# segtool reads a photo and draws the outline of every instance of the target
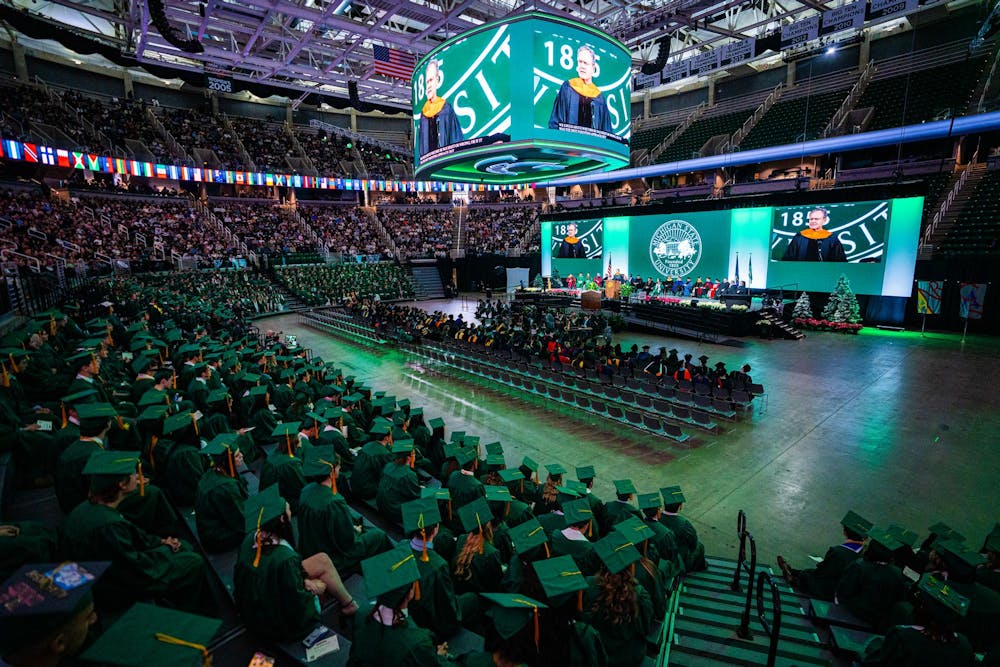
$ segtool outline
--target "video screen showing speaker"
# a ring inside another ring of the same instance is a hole
[[[604,228],[603,219],[599,218],[544,224],[543,237],[547,237],[545,244],[546,253],[551,259],[552,270],[563,276],[582,273],[585,275],[601,273],[601,258],[604,253],[603,244]]]
[[[411,79],[415,170],[415,178],[498,184],[535,182],[594,171],[622,168],[628,164],[630,131],[631,53],[622,43],[586,24],[538,12],[530,12],[476,27],[442,43],[418,62]]]
[[[882,201],[774,208],[770,261],[880,263],[886,254],[886,234],[890,221],[890,201]]]

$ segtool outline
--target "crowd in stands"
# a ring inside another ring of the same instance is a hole
[[[420,209],[389,207],[379,207],[377,214],[380,222],[394,240],[400,253],[407,256],[428,257],[444,257],[452,246],[454,221],[452,208],[439,207],[432,209]]]
[[[463,222],[467,230],[467,254],[505,254],[510,250],[516,248],[537,222],[539,207],[530,206],[506,208],[470,208],[467,216]],[[527,249],[530,252],[538,249],[538,241],[532,241]]]
[[[250,168],[244,164],[234,135],[223,125],[223,121],[208,112],[191,109],[174,109],[164,108],[158,113],[158,117],[172,137],[190,152],[194,148],[211,150],[223,166],[230,169]]]
[[[227,270],[209,270],[146,274],[107,281],[105,288],[111,300],[122,303],[137,300],[144,303],[154,301],[158,304],[183,304],[187,316],[208,320],[222,312],[227,319],[243,321],[261,314],[277,312],[283,309],[284,297],[274,289],[270,282],[249,271],[231,269]]]
[[[286,253],[295,252],[309,247],[311,243],[306,237],[303,229],[294,217],[271,202],[244,202],[220,204],[216,203],[211,205],[216,216],[247,245],[250,251],[268,253]]]
[[[241,141],[250,153],[258,171],[264,172],[285,173],[290,171],[290,166],[285,158],[297,156],[290,139],[279,123],[272,121],[231,117],[230,121],[239,136]]]
[[[3,106],[3,112],[13,123],[5,122],[4,137],[29,141],[32,124],[40,123],[59,130],[71,140],[71,145],[64,147],[94,151],[100,151],[109,149],[89,127],[80,122],[82,118],[92,122],[91,109],[93,105],[101,106],[96,100],[72,91],[52,91],[56,99],[52,99],[41,86],[25,85],[17,88],[16,92],[10,90]],[[66,107],[62,106],[58,100],[62,100]],[[57,135],[52,141],[60,140]]]
[[[297,210],[307,224],[318,234],[329,251],[353,255],[373,255],[380,254],[388,257],[392,255],[391,251],[379,237],[377,229],[368,215],[358,207],[336,206],[314,206],[300,205]]]
[[[329,175],[344,174],[345,168],[341,165],[341,161],[351,162],[354,158],[351,149],[347,147],[347,140],[338,135],[319,130],[313,130],[296,129],[296,137],[306,154],[320,174]]]
[[[300,299],[306,304],[314,306],[349,303],[370,297],[382,301],[392,301],[413,298],[413,291],[406,274],[398,264],[387,262],[371,262],[367,263],[351,263],[276,267],[275,271],[278,279]]]

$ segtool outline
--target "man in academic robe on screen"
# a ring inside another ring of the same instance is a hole
[[[549,129],[559,129],[560,123],[592,128],[609,133],[613,131],[605,98],[598,87],[593,82],[595,63],[595,56],[592,47],[584,45],[577,49],[577,77],[565,81],[561,86],[554,104],[548,125]]]
[[[803,261],[846,262],[847,258],[842,244],[839,239],[824,227],[829,221],[828,212],[822,208],[815,208],[809,212],[807,220],[808,227],[800,232],[790,241],[783,257],[783,261]]]
[[[419,123],[419,154],[422,156],[438,148],[464,140],[464,136],[453,108],[444,98],[437,96],[437,91],[440,81],[440,66],[437,60],[432,59],[427,65],[424,72],[425,87],[427,99],[421,109],[421,117]]]

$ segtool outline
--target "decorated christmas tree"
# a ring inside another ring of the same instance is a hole
[[[802,292],[795,305],[792,315],[793,319],[811,319],[813,316],[812,308],[810,298],[806,292]]]
[[[855,324],[861,322],[860,308],[846,275],[841,274],[834,291],[822,313],[823,319],[837,323],[848,323]]]

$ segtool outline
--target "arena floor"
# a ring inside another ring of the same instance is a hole
[[[683,512],[695,523],[710,555],[736,557],[735,513],[744,508],[762,560],[771,564],[780,552],[795,566],[808,566],[808,554],[820,555],[840,537],[839,519],[850,508],[882,526],[895,522],[926,536],[926,528],[940,519],[977,543],[999,519],[1000,499],[1000,397],[994,384],[1000,376],[1000,340],[972,335],[964,344],[954,334],[889,333],[866,328],[858,337],[815,332],[802,341],[748,341],[742,349],[641,334],[624,334],[619,342],[669,346],[726,363],[729,369],[750,362],[754,380],[767,388],[767,405],[720,433],[678,445],[515,390],[441,370],[393,349],[375,351],[298,324],[298,315],[283,315],[258,322],[258,326],[296,334],[300,343],[371,385],[423,406],[427,417],[443,416],[449,430],[464,430],[489,442],[500,439],[510,462],[527,455],[543,463],[558,462],[568,467],[593,463],[597,471],[596,492],[606,500],[613,497],[612,479],[631,478],[641,492],[681,483],[688,501]],[[472,317],[476,298],[422,302],[420,307]]]

